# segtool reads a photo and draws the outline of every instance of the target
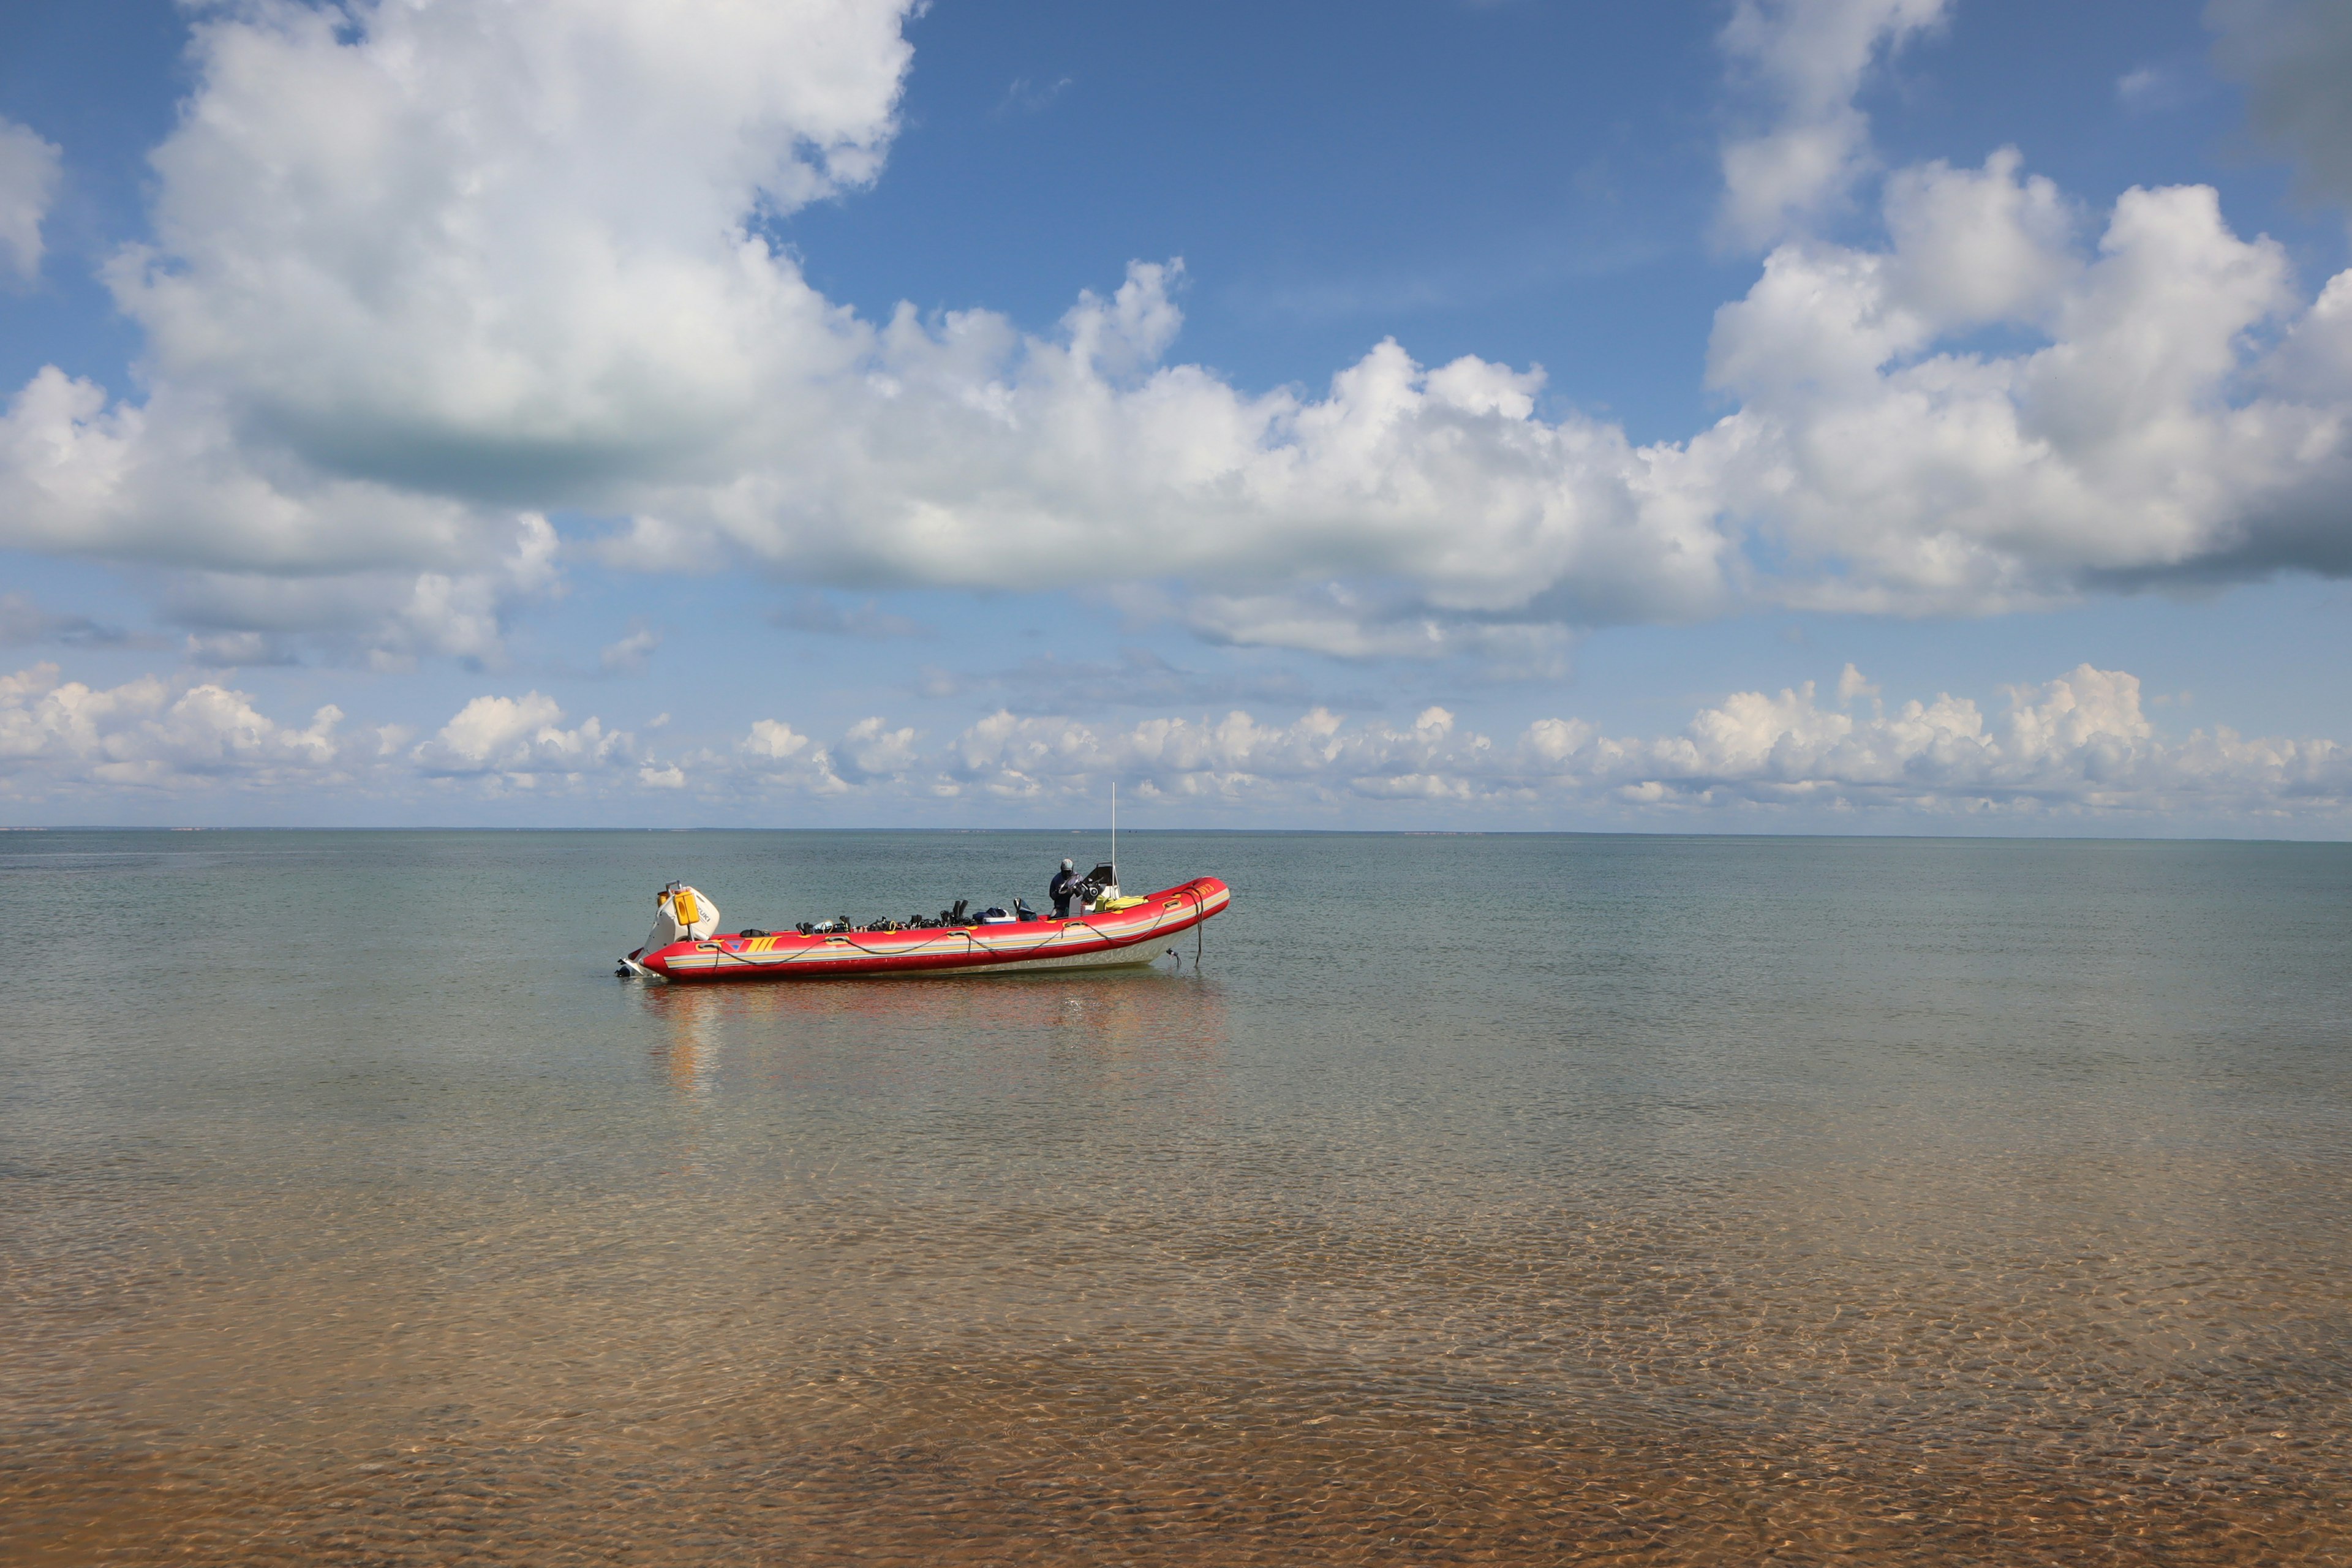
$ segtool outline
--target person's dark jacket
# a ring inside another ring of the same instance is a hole
[[[1056,918],[1068,918],[1072,900],[1078,895],[1084,881],[1083,876],[1074,868],[1058,870],[1049,885],[1049,894],[1054,901],[1054,910]]]

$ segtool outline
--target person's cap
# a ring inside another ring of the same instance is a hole
[[[1065,858],[1061,863],[1061,868],[1066,870],[1074,868],[1074,860],[1070,858]]]

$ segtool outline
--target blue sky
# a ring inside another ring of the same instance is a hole
[[[677,8],[649,5],[100,4],[0,10],[0,821],[1046,825],[1091,820],[1115,778],[1138,825],[2343,835],[2352,824],[2346,572],[2352,558],[2352,289],[2346,220],[2352,21],[2318,0],[2033,6],[1992,0],[1746,0],[1643,7],[1511,2],[1304,7],[824,4]]]

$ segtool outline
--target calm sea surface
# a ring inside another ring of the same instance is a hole
[[[612,978],[667,878],[696,881],[739,927],[1041,896],[1055,861],[1100,851],[1096,835],[45,833],[0,838],[0,1560],[15,1563],[2352,1563],[2352,847],[2123,843],[1133,835],[1121,842],[1131,890],[1217,873],[1236,898],[1176,973],[669,990]]]

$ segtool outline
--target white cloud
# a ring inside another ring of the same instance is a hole
[[[2013,146],[1993,153],[1981,170],[1954,170],[1940,161],[1900,171],[1886,182],[1885,216],[1894,261],[1889,290],[1935,331],[1952,331],[1994,322],[2046,323],[2083,266],[2074,247],[2075,216],[2049,179],[2040,176],[2019,179],[2021,156]]]
[[[144,325],[163,377],[220,390],[236,416],[329,472],[532,498],[621,468],[688,469],[758,404],[781,361],[809,371],[837,363],[845,345],[828,305],[744,226],[755,213],[784,213],[877,173],[909,51],[898,31],[907,0],[779,0],[700,7],[689,26],[656,0],[516,0],[490,10],[448,3],[355,5],[346,13],[264,0],[198,23],[199,108],[157,152],[156,251],[123,256],[112,274],[122,306]]]
[[[291,793],[330,785],[403,800],[457,786],[477,795],[559,792],[593,802],[651,792],[733,812],[749,795],[774,792],[877,805],[969,795],[1013,811],[1087,801],[1115,778],[1139,802],[1197,816],[1292,808],[1323,819],[1371,824],[1433,821],[1395,808],[1417,803],[1442,822],[1533,827],[1571,822],[1767,828],[1867,820],[1887,826],[2074,825],[2134,829],[2186,822],[2305,833],[2352,828],[2352,749],[2331,740],[2247,739],[2221,727],[2170,738],[2157,731],[2135,676],[2084,665],[2045,683],[2007,689],[1998,710],[1950,694],[1892,704],[1850,663],[1831,706],[1811,687],[1728,694],[1668,736],[1611,736],[1578,718],[1541,718],[1513,735],[1489,736],[1434,705],[1405,723],[1356,722],[1321,707],[1275,723],[1241,710],[1108,725],[998,710],[928,749],[915,729],[868,717],[827,744],[778,719],[755,721],[732,750],[656,758],[593,716],[571,726],[556,700],[538,691],[474,698],[421,745],[398,725],[342,733],[341,710],[322,707],[301,727],[271,721],[248,695],[209,681],[147,677],[103,691],[67,680],[46,663],[0,679],[0,794],[15,801],[226,790]]]
[[[780,567],[815,579],[1022,590],[1160,577],[1224,594],[1285,592],[1302,576],[1378,579],[1402,585],[1411,610],[1442,619],[1524,616],[1608,621],[1706,614],[1722,602],[1724,542],[1612,427],[1572,416],[1555,425],[1534,413],[1539,376],[1468,358],[1431,369],[1386,342],[1339,374],[1319,400],[1285,390],[1249,397],[1196,365],[1156,365],[1177,325],[1171,269],[1139,263],[1112,298],[1081,300],[1053,339],[1025,338],[994,315],[961,313],[929,329],[904,310],[877,336],[866,375],[838,387],[816,428],[774,428],[767,457],[726,487],[666,487],[651,493],[611,558],[641,566],[708,558],[713,537]]]
[[[253,695],[186,672],[175,679],[149,675],[107,689],[65,679],[52,662],[0,677],[0,798],[18,801],[228,791],[280,795],[331,788],[349,796],[414,798],[421,787],[469,784],[488,795],[552,786],[589,795],[634,786],[674,792],[688,784],[688,773],[677,763],[644,756],[630,732],[608,731],[594,715],[568,728],[559,703],[535,689],[517,698],[488,694],[472,700],[421,745],[404,725],[388,724],[345,733],[340,707],[321,706],[304,725],[276,722],[260,710]]]
[[[908,726],[892,730],[882,717],[869,717],[852,724],[832,753],[836,769],[852,783],[899,778],[917,765],[916,731]]]
[[[1742,245],[1769,245],[1834,208],[1872,164],[1868,119],[1852,102],[1873,62],[1943,21],[1950,0],[1739,0],[1717,39],[1737,80],[1763,102],[1769,117],[1765,130],[1726,142],[1721,155],[1726,189],[1720,220],[1726,234]]]
[[[0,544],[273,578],[407,573],[416,603],[392,615],[391,658],[441,650],[494,662],[496,604],[509,594],[506,558],[532,547],[543,506],[592,498],[614,473],[673,475],[702,464],[771,391],[775,363],[809,370],[838,363],[856,337],[744,225],[873,177],[889,134],[908,50],[897,29],[905,4],[829,0],[705,7],[688,26],[654,0],[524,0],[489,11],[445,2],[319,8],[289,0],[257,0],[201,14],[193,31],[197,94],[173,136],[156,152],[155,248],[125,251],[108,270],[120,305],[146,330],[151,395],[110,406],[101,389],[48,368],[19,393],[0,426]]]
[[[2313,404],[2343,404],[2352,389],[2352,269],[2331,279],[2312,307],[2262,368],[2264,386],[2274,395]]]
[[[174,683],[151,675],[106,690],[63,679],[57,665],[46,663],[0,678],[0,790],[17,799],[54,793],[185,791],[226,785],[264,789],[349,782],[338,728],[344,715],[332,704],[320,708],[304,729],[278,724],[257,710],[249,695],[211,682]]]
[[[293,573],[467,563],[478,559],[483,512],[444,497],[264,461],[245,450],[217,398],[163,386],[146,405],[109,405],[104,389],[47,366],[13,397],[0,428],[0,541],[16,547],[205,569]]]
[[[37,277],[45,249],[42,228],[61,180],[61,150],[24,126],[0,117],[0,275],[20,284],[29,284]]]
[[[1699,712],[1680,735],[1613,739],[1578,719],[1543,719],[1505,740],[1462,728],[1445,709],[1429,708],[1408,727],[1353,724],[1319,708],[1286,725],[1268,725],[1240,710],[1217,719],[1156,718],[1122,729],[999,711],[965,730],[932,764],[960,787],[1013,799],[1081,796],[1112,776],[1152,800],[1339,805],[1349,800],[1456,802],[1488,821],[1569,809],[1630,816],[1744,815],[1768,821],[1795,812],[1866,812],[1917,823],[1956,818],[2153,821],[2183,814],[2206,818],[2299,818],[2341,825],[2352,807],[2352,752],[2333,741],[2245,740],[2224,729],[2166,742],[2145,715],[2137,678],[2084,665],[2046,684],[2011,689],[1999,716],[1949,694],[1886,708],[1877,688],[1849,664],[1840,679],[1838,708],[1822,707],[1811,685],[1776,694],[1738,692]],[[1868,716],[1848,710],[1857,696],[1874,699]]]
[[[745,755],[773,761],[787,761],[807,751],[812,743],[809,738],[780,721],[761,720],[754,722],[742,746]]]
[[[147,337],[148,396],[133,403],[47,368],[0,417],[0,545],[166,568],[165,611],[205,636],[259,633],[391,667],[434,656],[499,668],[514,606],[562,589],[553,508],[625,519],[596,548],[624,568],[708,571],[747,559],[812,584],[1029,590],[1113,584],[1118,602],[1215,638],[1360,658],[1463,657],[1528,673],[1559,670],[1578,627],[1699,618],[1761,600],[1903,613],[1997,610],[2152,576],[2352,567],[2340,504],[2352,419],[2352,285],[2304,310],[2277,247],[2235,236],[2209,190],[2129,192],[2086,253],[2084,216],[2006,148],[1975,169],[1927,163],[1886,181],[1885,248],[1790,240],[1717,321],[1708,374],[1738,411],[1687,443],[1635,447],[1617,426],[1543,407],[1544,374],[1468,356],[1430,366],[1384,341],[1320,388],[1250,393],[1170,354],[1181,323],[1181,263],[1143,264],[1037,334],[984,310],[867,321],[822,298],[766,234],[768,219],[877,175],[908,63],[904,0],[718,6],[684,29],[656,0],[369,3],[331,14],[287,0],[256,0],[197,22],[194,100],[156,157],[155,248],[118,257],[110,279]],[[1943,19],[1946,0],[1741,0],[1721,41],[1771,121],[1725,153],[1734,217],[1763,238],[1843,198],[1870,160],[1854,94],[1874,63]],[[1990,356],[1963,346],[1987,326],[2040,334],[2039,349]],[[842,611],[837,630],[907,630]]]
[[[279,643],[299,637],[341,656],[361,655],[374,668],[404,669],[423,655],[454,658],[474,668],[497,668],[506,663],[505,625],[514,603],[559,590],[557,535],[543,517],[523,513],[483,541],[482,557],[473,569],[462,572],[379,570],[289,575],[257,571],[189,571],[175,574],[161,596],[167,613],[184,625],[264,632]],[[506,546],[501,556],[488,554],[491,542]]]
[[[507,508],[572,506],[635,517],[612,559],[656,568],[725,560],[724,546],[810,580],[1032,588],[1158,576],[1227,593],[1284,591],[1302,574],[1389,579],[1428,616],[1620,619],[1705,614],[1721,601],[1723,542],[1609,426],[1536,416],[1540,375],[1470,358],[1426,368],[1387,342],[1334,378],[1328,395],[1244,395],[1200,367],[1162,363],[1179,324],[1174,266],[1138,265],[1109,298],[1085,295],[1047,338],[981,310],[870,325],[825,301],[750,224],[876,170],[907,58],[898,4],[736,7],[678,29],[651,0],[562,6],[542,0],[486,12],[443,4],[356,6],[348,20],[287,3],[213,14],[196,28],[197,101],[157,155],[156,248],[121,256],[110,272],[120,303],[147,330],[153,394],[133,405],[51,369],[22,391],[0,436],[0,540],[18,546],[276,576],[411,569],[458,584],[490,577],[526,525]]]
[[[1778,694],[1741,693],[1700,714],[1682,737],[1630,747],[1596,740],[1572,757],[1590,760],[1595,782],[1615,778],[1629,796],[1686,808],[1731,805],[1875,809],[1922,817],[2160,821],[2188,815],[2206,819],[2312,817],[2340,822],[2352,804],[2352,753],[2335,741],[2244,740],[2228,730],[2199,731],[2176,742],[2159,739],[2143,711],[2137,678],[2085,665],[2043,685],[2009,689],[2007,712],[1990,718],[1971,700],[1943,695],[1865,719],[1818,707],[1811,686]]]
[[[835,771],[832,752],[784,721],[765,719],[754,721],[732,755],[707,754],[699,759],[700,770],[709,776],[747,775],[755,787],[791,789],[822,796],[843,795],[853,787]]]
[[[2249,87],[2249,111],[2255,129],[2294,160],[2306,190],[2341,202],[2352,201],[2352,95],[2345,88],[2352,79],[2352,10],[2338,0],[2210,0],[2205,17],[2217,35],[2215,55],[2224,72]]]
[[[102,389],[48,366],[16,394],[0,422],[0,546],[173,568],[165,604],[175,616],[201,627],[312,633],[399,658],[437,653],[494,665],[500,656],[502,607],[517,597],[545,593],[556,584],[557,535],[541,513],[494,510],[451,498],[326,475],[285,459],[260,459],[240,447],[215,398],[185,396],[165,384],[146,405],[108,405]]]
[[[488,694],[472,700],[430,740],[414,748],[413,759],[425,773],[441,775],[469,775],[523,788],[535,787],[544,774],[576,783],[581,776],[639,763],[634,737],[626,731],[607,731],[595,715],[572,729],[562,728],[563,710],[553,699],[533,690],[518,699]]]
[[[1800,604],[1872,611],[1980,611],[2052,601],[2100,581],[2251,573],[2289,563],[2340,571],[2352,566],[2340,499],[2352,477],[2352,387],[2345,317],[2352,285],[2332,284],[2315,309],[2300,311],[2279,247],[2232,234],[2208,187],[2128,191],[2116,203],[2094,258],[2074,256],[2053,193],[2018,181],[2014,159],[2000,153],[1979,174],[1930,166],[1895,186],[1896,248],[1876,253],[1811,243],[1776,249],[1748,297],[1720,310],[1711,349],[1710,381],[1742,399],[1740,411],[1690,445],[1685,460],[1706,469],[1727,511],[1790,552],[1795,568],[1762,590]],[[1933,351],[1943,334],[1988,320],[2048,323],[2045,346],[2005,356]]]

